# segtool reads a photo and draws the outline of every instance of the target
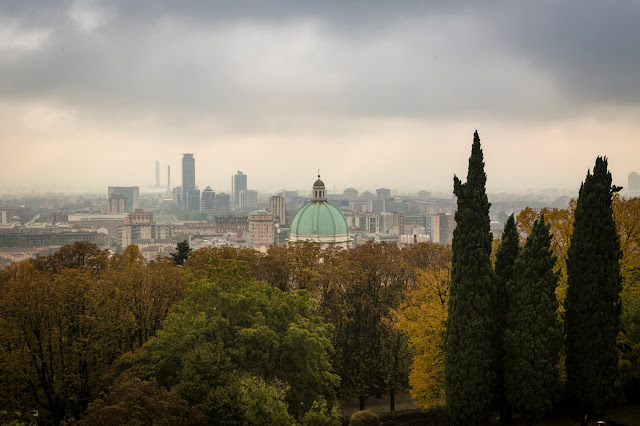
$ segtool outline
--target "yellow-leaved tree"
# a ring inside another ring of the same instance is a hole
[[[445,405],[444,376],[444,358],[443,345],[449,298],[449,291],[451,279],[451,263],[443,265],[432,265],[423,270],[417,270],[417,276],[415,281],[407,290],[405,300],[398,310],[394,311],[395,320],[395,326],[409,337],[409,344],[414,352],[414,357],[409,378],[412,396],[421,408],[428,409]]]

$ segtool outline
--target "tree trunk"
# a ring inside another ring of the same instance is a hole
[[[365,395],[363,394],[361,394],[359,398],[359,402],[360,402],[359,406],[361,411],[365,409]]]
[[[390,390],[390,411],[393,412],[395,411],[395,389],[392,387]]]

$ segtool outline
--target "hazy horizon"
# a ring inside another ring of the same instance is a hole
[[[0,193],[25,192],[106,191],[107,185],[150,187],[155,184],[155,160],[161,161],[161,185],[166,186],[166,167],[170,164],[172,186],[181,186],[181,152],[195,152],[197,186],[229,193],[231,175],[241,169],[248,177],[248,187],[264,193],[288,190],[309,191],[318,169],[329,190],[390,188],[396,193],[423,191],[451,193],[453,174],[465,178],[474,130],[478,130],[484,151],[489,193],[527,193],[552,188],[575,195],[597,155],[607,155],[615,184],[626,187],[628,173],[640,170],[640,57],[634,54],[640,35],[640,4],[625,4],[536,2],[390,2],[240,1],[236,2],[100,1],[0,1],[0,142]]]

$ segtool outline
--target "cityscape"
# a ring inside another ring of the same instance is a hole
[[[215,190],[207,185],[202,191],[196,183],[196,156],[183,153],[181,169],[172,178],[170,165],[163,171],[159,161],[155,162],[155,186],[109,186],[103,195],[54,194],[11,196],[5,195],[0,202],[0,262],[6,264],[48,254],[62,245],[75,241],[88,241],[118,253],[131,244],[137,245],[146,259],[151,260],[174,253],[177,241],[187,240],[192,249],[207,247],[247,247],[265,252],[271,244],[282,245],[290,241],[290,227],[295,214],[312,198],[312,173],[309,174],[309,192],[283,190],[277,194],[264,194],[250,188],[248,175],[239,170],[231,176],[229,187]],[[456,202],[455,197],[443,198],[426,190],[413,194],[393,194],[389,188],[377,188],[361,192],[354,188],[345,188],[341,194],[323,188],[326,201],[339,209],[347,224],[349,237],[348,248],[371,241],[392,243],[402,247],[424,242],[446,245],[452,243]],[[491,200],[491,227],[494,237],[498,238],[509,215],[518,213],[525,208],[567,208],[570,196],[526,195],[519,199],[517,195],[510,194]],[[640,174],[631,171],[623,193],[629,197],[640,196]],[[171,186],[171,180],[180,182],[181,186]],[[308,235],[308,240],[318,240]]]
[[[281,425],[286,426],[475,425],[640,426],[640,54],[640,3],[558,2],[235,0],[187,1],[23,0],[0,5],[0,425]]]

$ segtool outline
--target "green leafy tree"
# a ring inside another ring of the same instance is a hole
[[[314,402],[310,410],[305,415],[302,424],[305,426],[341,426],[342,422],[336,406],[330,407],[326,401],[322,400]]]
[[[250,417],[245,388],[252,383],[261,389],[251,388],[263,396],[262,384],[253,379],[262,379],[276,402],[281,394],[292,415],[300,414],[309,409],[314,401],[322,399],[335,403],[335,389],[339,379],[330,372],[329,358],[332,351],[329,329],[315,313],[315,304],[308,291],[295,291],[287,293],[251,278],[244,263],[234,260],[211,257],[208,268],[193,271],[193,280],[188,283],[184,298],[167,318],[157,338],[151,340],[149,347],[155,375],[160,384],[172,389],[190,403],[199,405],[211,421],[226,423],[240,422]]]
[[[187,240],[182,241],[177,243],[176,252],[170,255],[177,265],[183,265],[189,257],[191,252],[191,249]]]
[[[494,286],[495,290],[494,309],[495,314],[494,357],[495,366],[494,370],[496,375],[494,392],[495,402],[500,411],[501,424],[509,421],[509,412],[505,390],[505,371],[504,336],[507,325],[507,312],[508,308],[507,283],[514,278],[514,267],[519,251],[519,237],[513,214],[507,218],[500,243],[496,253],[496,259],[494,269]]]
[[[598,157],[592,174],[588,172],[585,181],[581,186],[575,212],[574,228],[568,253],[567,267],[568,277],[568,287],[566,305],[566,360],[568,393],[582,416],[602,416],[614,395],[614,383],[617,376],[618,354],[616,347],[616,338],[620,329],[620,318],[621,308],[620,295],[621,289],[620,260],[622,256],[619,239],[612,213],[612,196],[620,189],[612,185],[612,177],[607,168],[607,158]]]
[[[492,347],[491,343],[494,326],[492,319],[492,274],[490,261],[492,238],[490,231],[489,204],[485,189],[486,177],[480,139],[476,131],[469,161],[467,182],[463,184],[458,178],[454,176],[454,193],[457,198],[456,225],[452,243],[453,257],[449,309],[445,339],[445,391],[448,411],[454,421],[463,424],[476,424],[486,419],[492,406]]]
[[[558,275],[554,270],[556,259],[550,248],[551,236],[549,232],[550,225],[544,223],[544,215],[540,220],[536,220],[533,229],[516,261],[513,273],[507,284],[508,308],[506,317],[507,325],[504,335],[504,365],[506,392],[509,405],[531,424],[533,420],[539,419],[551,411],[554,402],[558,395],[559,377],[557,366],[562,342],[562,332],[556,313],[558,306],[555,291],[558,281]]]

